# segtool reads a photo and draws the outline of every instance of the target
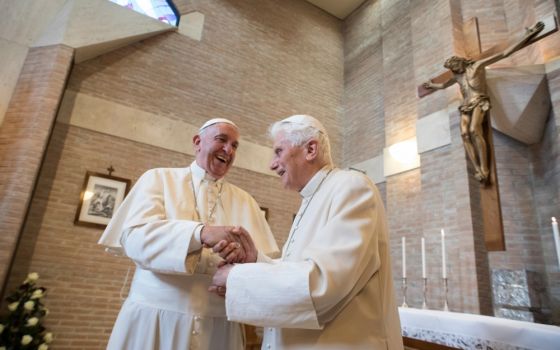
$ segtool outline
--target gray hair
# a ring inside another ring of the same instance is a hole
[[[306,125],[302,123],[297,123],[285,120],[281,120],[271,125],[268,131],[271,139],[275,139],[279,133],[283,133],[286,140],[289,141],[292,146],[301,146],[303,145],[312,138],[317,139],[319,146],[319,155],[320,161],[324,162],[329,165],[333,165],[330,143],[328,134],[310,125]]]

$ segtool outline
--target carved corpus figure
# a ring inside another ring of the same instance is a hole
[[[479,60],[472,60],[465,58],[453,56],[445,61],[444,66],[453,73],[453,77],[442,83],[435,83],[430,80],[422,85],[428,89],[444,89],[458,82],[464,100],[459,108],[461,115],[460,128],[464,146],[468,156],[475,168],[475,178],[482,183],[487,183],[489,178],[488,145],[483,132],[483,123],[491,106],[486,90],[485,67],[509,56],[516,51],[524,47],[544,29],[544,22],[537,22],[533,27],[528,28],[522,39],[502,52]]]

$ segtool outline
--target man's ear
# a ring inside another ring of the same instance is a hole
[[[199,136],[198,134],[193,137],[193,144],[195,152],[196,152],[200,149],[200,145],[201,139],[200,134]]]
[[[318,146],[319,148],[318,141],[315,139],[310,139],[305,145],[306,156],[306,160],[311,161],[317,158],[318,156]]]

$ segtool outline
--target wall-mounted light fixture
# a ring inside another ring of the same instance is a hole
[[[420,167],[420,158],[417,151],[417,141],[415,137],[392,145],[384,149],[384,175],[385,177],[397,174],[406,171]]]

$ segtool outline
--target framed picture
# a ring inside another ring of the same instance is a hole
[[[261,211],[263,214],[266,220],[268,221],[268,208],[260,207]]]
[[[121,203],[128,192],[131,180],[88,171],[85,178],[75,219],[74,224],[103,228],[108,224],[114,213]]]

